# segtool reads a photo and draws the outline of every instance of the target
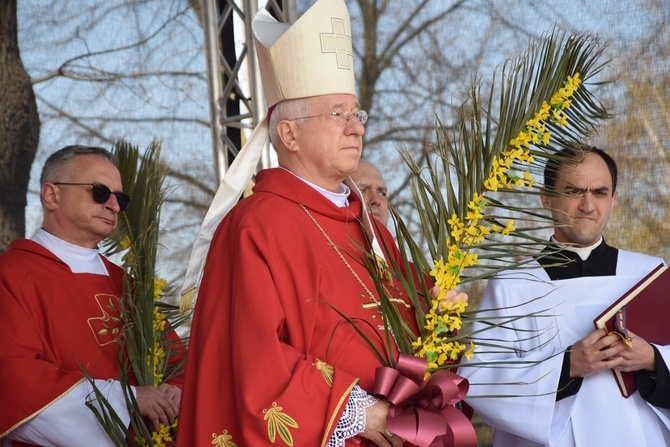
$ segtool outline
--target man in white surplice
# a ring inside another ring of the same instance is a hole
[[[483,336],[497,344],[497,348],[480,347],[471,361],[464,363],[458,372],[470,380],[471,387],[467,401],[495,431],[494,446],[578,446],[648,446],[652,447],[670,445],[670,376],[667,365],[670,360],[670,347],[651,344],[631,333],[633,347],[627,348],[617,335],[607,335],[604,330],[594,330],[593,320],[615,300],[663,261],[658,258],[616,249],[606,244],[602,234],[616,200],[617,167],[611,157],[597,147],[583,147],[562,151],[568,159],[550,161],[545,168],[545,188],[563,194],[542,196],[542,203],[561,224],[555,227],[551,244],[564,261],[558,266],[556,256],[536,256],[534,269],[509,271],[490,281],[479,309],[493,322],[508,321],[501,327],[486,331]],[[629,398],[623,398],[610,369],[635,372],[638,388]],[[532,313],[540,314],[513,321],[505,319],[513,315],[527,315]]]

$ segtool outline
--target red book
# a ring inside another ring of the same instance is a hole
[[[623,338],[628,339],[628,329],[648,342],[660,345],[670,345],[670,330],[667,325],[670,318],[670,308],[668,299],[670,292],[670,271],[667,266],[659,265],[596,318],[594,322],[596,328],[605,328],[609,332],[618,332]],[[633,372],[624,372],[612,370],[623,397],[629,397],[637,388]]]

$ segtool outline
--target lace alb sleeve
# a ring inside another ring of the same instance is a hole
[[[344,447],[346,439],[352,438],[365,430],[366,420],[366,409],[376,403],[378,399],[366,393],[363,389],[356,385],[352,390],[341,418],[336,427],[333,434],[329,440],[328,447]]]

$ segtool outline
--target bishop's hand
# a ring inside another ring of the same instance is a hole
[[[405,443],[403,439],[387,430],[386,420],[391,405],[388,401],[380,399],[373,405],[366,409],[366,426],[364,432],[360,433],[361,436],[369,440],[379,447],[401,447]]]

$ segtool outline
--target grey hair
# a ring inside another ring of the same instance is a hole
[[[62,148],[50,155],[47,159],[41,171],[40,182],[41,185],[56,180],[68,163],[79,156],[86,155],[98,156],[107,160],[117,167],[119,166],[119,161],[116,156],[104,148],[100,147],[77,145],[71,145]]]
[[[308,112],[308,103],[306,98],[298,98],[300,99],[285,100],[278,103],[274,108],[270,117],[269,126],[270,140],[275,150],[278,148],[281,143],[277,130],[277,126],[280,121],[288,119],[293,119],[306,116]]]

